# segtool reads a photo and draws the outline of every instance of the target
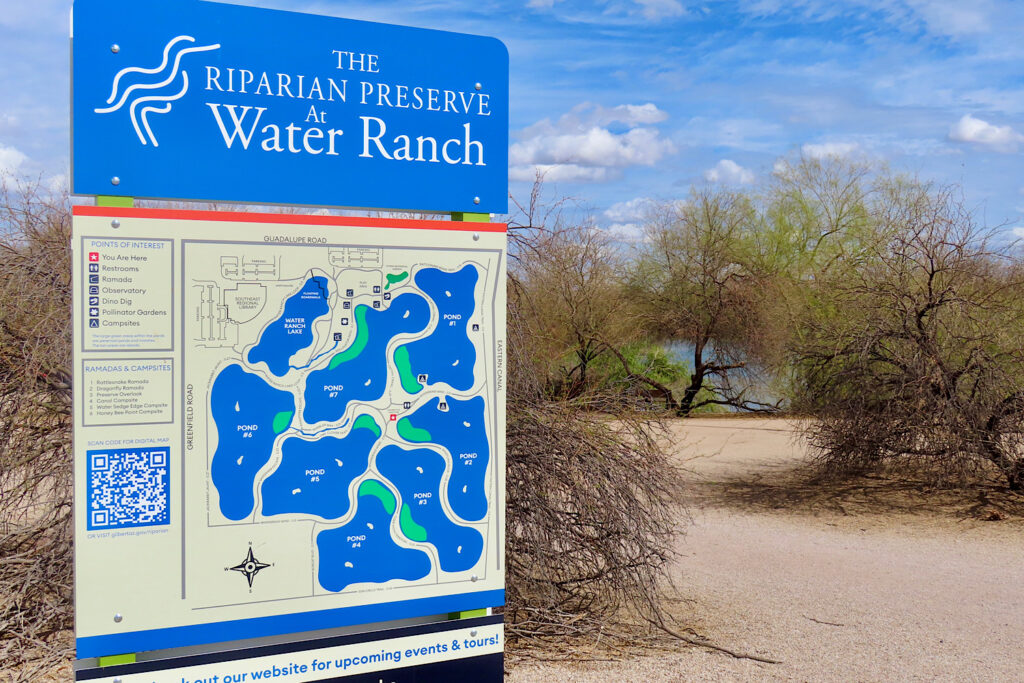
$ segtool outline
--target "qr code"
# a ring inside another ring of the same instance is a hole
[[[164,448],[87,451],[87,530],[112,529],[169,524],[169,448]]]

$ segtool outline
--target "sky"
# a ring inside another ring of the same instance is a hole
[[[590,211],[598,225],[626,237],[636,234],[647,202],[684,198],[692,185],[712,184],[752,190],[768,178],[780,157],[837,155],[875,162],[943,184],[957,184],[981,223],[1024,238],[1024,2],[1014,0],[534,0],[237,0],[233,3],[494,36],[504,41],[510,51],[510,192],[525,199],[537,169],[544,171],[548,196],[573,197]],[[69,173],[68,0],[0,0],[0,172],[58,183]]]

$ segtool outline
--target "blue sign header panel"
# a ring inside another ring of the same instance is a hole
[[[75,194],[425,210],[504,213],[507,209],[508,98],[508,52],[501,42],[492,38],[192,0],[76,0],[73,21],[73,190]]]

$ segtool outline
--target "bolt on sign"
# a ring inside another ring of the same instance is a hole
[[[502,213],[507,211],[508,55],[503,43],[493,38],[190,0],[77,0],[73,11],[73,192],[78,194],[426,210]]]
[[[133,208],[129,197],[481,212],[504,211],[507,181],[507,51],[494,39],[203,2],[77,0],[73,11],[73,190],[100,196],[99,206],[75,206],[73,217],[76,679],[116,683],[207,681],[498,681],[502,675],[503,619],[486,611],[504,604],[505,225],[488,223]]]

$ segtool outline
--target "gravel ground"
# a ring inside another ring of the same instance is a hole
[[[794,438],[792,425],[778,419],[699,419],[675,425],[676,450],[691,473],[690,503],[693,523],[679,547],[681,557],[673,571],[683,599],[671,612],[682,622],[718,645],[780,661],[770,665],[684,645],[672,653],[656,653],[616,662],[519,663],[507,678],[513,683],[583,681],[720,681],[765,680],[804,681],[1024,681],[1024,524],[1012,496],[1001,504],[997,488],[975,500],[956,493],[930,491],[912,483],[875,478],[823,487],[807,485],[791,473],[806,459]],[[1002,521],[983,521],[987,513],[1012,508]]]

